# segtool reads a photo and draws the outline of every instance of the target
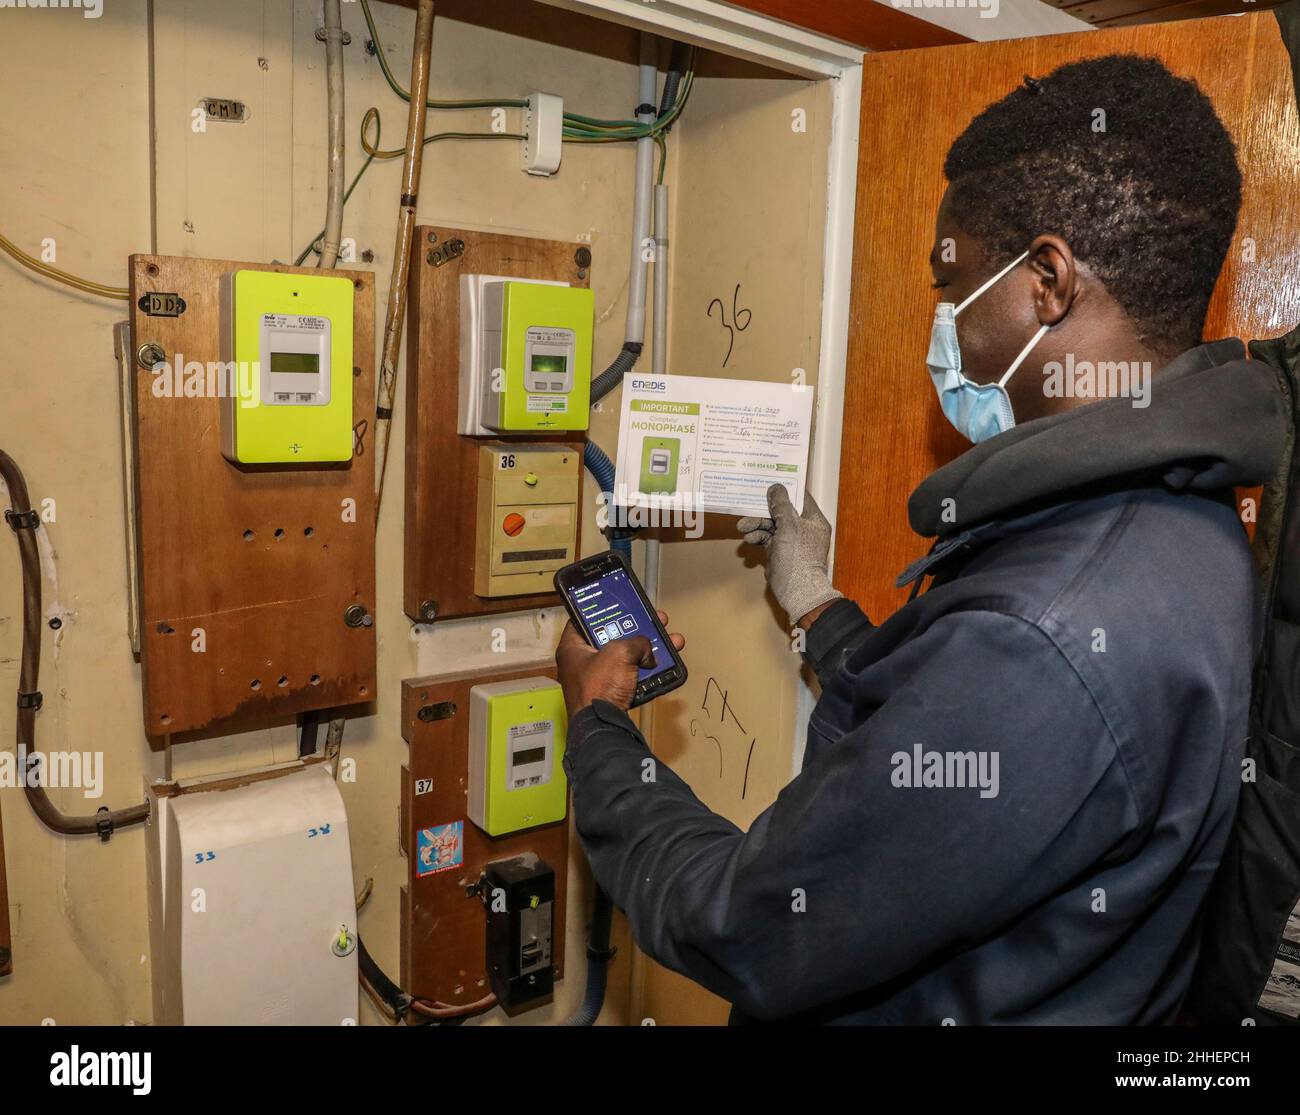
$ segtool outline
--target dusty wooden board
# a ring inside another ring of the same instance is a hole
[[[292,717],[302,711],[349,705],[374,699],[376,649],[374,627],[345,625],[344,611],[357,603],[373,614],[375,599],[373,459],[374,363],[374,283],[369,272],[338,271],[355,282],[353,407],[357,455],[345,465],[245,468],[226,460],[220,449],[220,397],[157,398],[154,373],[136,363],[133,430],[145,729],[155,748],[169,735],[210,735]],[[311,275],[312,269],[136,254],[130,261],[132,349],[153,341],[161,346],[169,363],[221,361],[219,285],[222,275],[240,266]],[[188,307],[179,317],[146,316],[137,303],[144,292],[176,292]],[[203,628],[206,650],[192,650],[194,629]]]
[[[406,494],[404,574],[404,611],[414,621],[517,611],[560,604],[556,592],[489,598],[474,594],[474,575],[479,447],[487,442],[556,443],[580,449],[586,438],[578,431],[544,435],[527,434],[478,438],[458,436],[460,275],[478,273],[567,282],[578,287],[590,286],[590,261],[584,269],[574,257],[590,251],[582,244],[420,225],[416,231],[411,264],[407,339]],[[445,247],[460,240],[464,253],[446,258]],[[583,487],[580,480],[578,507],[581,518]]]
[[[466,888],[477,883],[486,864],[528,852],[537,853],[556,873],[553,944],[556,980],[563,976],[569,820],[497,838],[489,837],[467,818],[469,692],[474,685],[537,676],[555,678],[554,664],[541,663],[507,672],[480,669],[434,678],[405,680],[402,685],[402,734],[410,746],[408,762],[401,772],[401,846],[407,857],[407,879],[401,901],[401,984],[411,995],[455,1005],[474,1002],[490,992],[485,953],[486,918],[481,899],[469,896]],[[463,825],[463,862],[459,867],[419,876],[416,851],[419,830],[457,822]],[[420,709],[444,703],[454,705],[455,713],[446,719],[420,720]],[[422,794],[413,793],[417,781],[430,780],[432,788]]]

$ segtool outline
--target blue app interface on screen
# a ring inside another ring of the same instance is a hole
[[[569,590],[571,598],[592,642],[599,648],[618,638],[642,636],[650,640],[655,654],[656,666],[652,669],[640,669],[637,677],[639,682],[673,667],[672,651],[666,650],[657,626],[648,613],[626,571],[615,570],[594,581]]]

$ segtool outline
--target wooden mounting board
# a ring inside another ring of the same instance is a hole
[[[489,837],[467,818],[469,693],[473,685],[539,676],[555,679],[554,663],[543,662],[508,672],[484,669],[402,682],[402,733],[409,745],[408,763],[401,770],[401,843],[407,859],[407,882],[401,893],[401,986],[415,996],[456,1006],[474,1002],[489,993],[485,946],[486,918],[481,899],[467,895],[467,887],[477,883],[486,864],[528,852],[537,853],[555,872],[553,948],[556,981],[563,977],[569,820],[497,838]],[[418,839],[419,830],[457,822],[463,824],[463,862],[459,867],[419,876]],[[420,720],[420,710],[446,703],[454,706],[455,713],[444,719]],[[420,779],[432,782],[427,793],[415,794],[415,786]]]
[[[590,286],[590,263],[582,277],[575,256],[583,244],[419,225],[416,230],[410,270],[407,354],[404,610],[413,621],[499,613],[559,605],[560,597],[552,591],[529,595],[487,598],[474,594],[474,576],[479,446],[492,440],[564,444],[580,450],[586,436],[577,431],[545,435],[530,434],[477,438],[457,434],[460,355],[460,274],[488,274],[567,282],[576,287]],[[464,242],[464,252],[439,264],[430,263],[430,255],[457,241]],[[425,612],[426,601],[437,605],[433,616]],[[579,527],[583,495],[579,485]]]
[[[367,272],[335,271],[355,283],[353,408],[357,455],[345,465],[247,468],[231,463],[220,452],[220,397],[179,398],[154,395],[155,374],[137,362],[132,421],[145,729],[155,749],[182,733],[210,735],[289,718],[298,713],[374,700],[376,664],[375,627],[345,625],[344,610],[357,603],[373,614],[375,599],[373,424],[374,402],[374,282]],[[315,274],[314,269],[135,254],[130,261],[132,359],[144,343],[159,343],[169,361],[220,362],[220,289],[222,275],[241,266],[294,274]],[[177,292],[188,305],[179,317],[146,316],[137,303],[144,292]],[[206,651],[192,651],[194,628],[205,631]]]

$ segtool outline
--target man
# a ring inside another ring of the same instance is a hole
[[[1207,306],[1236,223],[1241,183],[1232,142],[1205,96],[1151,58],[1112,56],[1066,66],[1014,90],[976,118],[950,148],[931,264],[940,296],[926,365],[945,415],[976,444],[917,488],[908,506],[913,529],[939,541],[903,580],[930,587],[878,627],[832,587],[826,573],[831,529],[810,499],[798,516],[780,487],[769,493],[772,519],[741,522],[749,541],[766,547],[769,588],[805,638],[823,693],[812,715],[803,770],[746,832],[708,811],[663,763],[644,781],[647,747],[625,712],[644,641],[591,650],[569,629],[556,655],[572,716],[567,757],[576,824],[596,878],[628,916],[637,942],[652,956],[730,1000],[742,1018],[877,1023],[1163,1023],[1176,1013],[1196,956],[1198,911],[1224,845],[1238,791],[1250,682],[1255,585],[1250,554],[1231,490],[1274,475],[1284,422],[1272,375],[1234,340],[1199,344]],[[839,530],[869,538],[871,524],[841,520]]]

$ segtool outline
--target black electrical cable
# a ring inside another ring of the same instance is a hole
[[[357,939],[359,979],[364,989],[371,995],[394,1022],[404,1022],[409,1026],[436,1025],[459,1025],[467,1019],[491,1009],[498,1004],[496,995],[490,992],[477,1001],[468,1004],[456,1005],[424,1000],[405,992],[387,976],[366,950],[359,933]]]
[[[690,65],[691,49],[687,44],[676,42],[673,46],[668,71],[666,76],[658,115],[662,117],[666,115],[676,102],[683,75]]]
[[[412,997],[406,993],[388,977],[368,953],[358,933],[357,948],[359,973],[362,980],[379,998],[391,1012],[396,1021],[404,1018],[410,1007]]]
[[[300,715],[300,731],[298,747],[299,758],[306,758],[315,754],[317,749],[318,731],[321,715],[318,710],[309,710]]]
[[[25,745],[30,769],[35,758],[35,720],[42,703],[39,685],[41,630],[41,569],[35,531],[40,520],[31,506],[25,478],[17,463],[0,449],[0,475],[9,491],[11,509],[5,512],[4,518],[14,532],[19,551],[23,585],[23,627],[15,746]],[[148,802],[117,811],[103,807],[94,815],[69,816],[61,812],[48,797],[44,787],[25,779],[25,794],[34,812],[47,827],[63,835],[97,835],[106,842],[116,829],[144,822],[149,816]]]

